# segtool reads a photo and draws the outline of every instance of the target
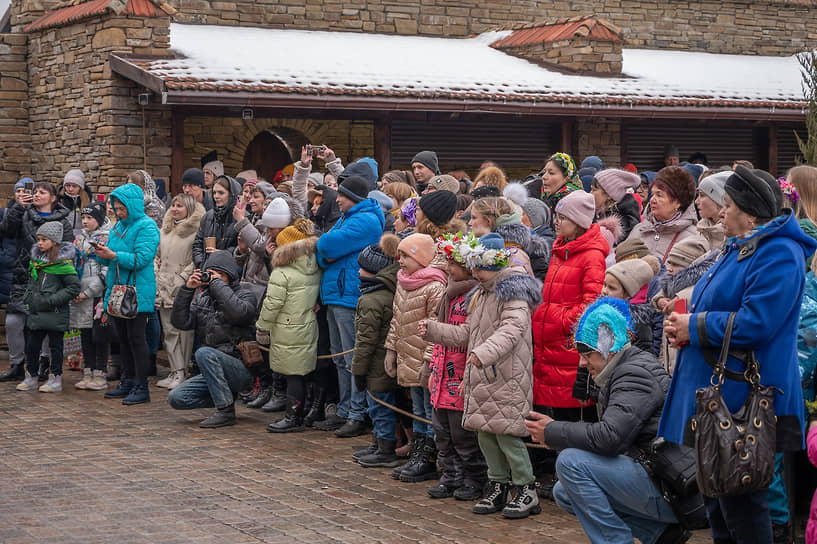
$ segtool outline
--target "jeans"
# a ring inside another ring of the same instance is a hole
[[[678,522],[676,517],[643,467],[632,458],[622,455],[611,457],[573,448],[568,448],[559,453],[555,468],[559,479],[553,490],[554,499],[560,508],[569,513],[576,515],[590,541],[595,544],[632,544],[634,536],[644,544],[654,544],[669,524]]]
[[[161,336],[162,330],[158,311],[154,310],[153,312],[147,314],[146,332],[145,332],[148,351],[151,355],[155,355],[159,350],[161,346]]]
[[[337,369],[339,393],[339,400],[337,408],[337,416],[341,418],[358,421],[363,421],[367,407],[366,395],[365,391],[357,391],[350,370],[354,354],[350,353],[341,357],[335,357],[334,361]],[[328,319],[331,349],[332,353],[340,353],[354,348],[355,342],[355,333],[354,329],[355,309],[336,305],[328,305]]]
[[[408,389],[410,389],[412,404],[412,411],[413,415],[427,419],[431,422],[433,410],[430,399],[430,390],[419,386],[413,386]],[[413,434],[418,435],[423,435],[434,439],[434,432],[433,425],[413,419]]]
[[[6,333],[6,338],[8,346],[10,364],[15,365],[24,364],[26,357],[25,327],[26,321],[26,315],[19,313],[6,313],[6,319],[5,323]]]
[[[145,335],[148,313],[140,312],[134,319],[113,318],[117,328],[120,340],[121,374],[123,379],[134,379],[138,382],[146,381],[149,364],[148,351]]]
[[[201,373],[188,379],[172,390],[168,396],[168,401],[172,408],[180,410],[215,407],[221,409],[234,404],[234,395],[248,387],[254,379],[241,360],[209,347],[203,347],[195,352],[195,358]]]
[[[703,496],[714,542],[732,542],[738,544],[768,544],[773,541],[770,515],[766,488],[749,493],[733,496],[714,498]]]
[[[26,340],[26,368],[29,374],[33,376],[37,376],[39,368],[39,362],[40,354],[44,339],[48,338],[49,342],[51,365],[50,371],[52,375],[57,376],[62,375],[63,352],[63,331],[38,330],[29,330]]]
[[[496,434],[482,431],[478,431],[478,442],[487,464],[487,475],[489,480],[506,483],[510,480],[512,484],[517,486],[533,484],[535,479],[525,443],[520,437]]]
[[[381,405],[367,396],[368,410],[368,414],[373,424],[373,432],[377,438],[388,440],[395,440],[396,415],[391,409]],[[371,395],[389,404],[394,405],[396,401],[394,391],[387,391],[385,392],[371,392]]]
[[[467,484],[481,489],[486,480],[486,462],[480,449],[476,432],[465,430],[461,423],[463,412],[448,409],[434,408],[432,420],[435,433],[435,444],[438,450],[437,459],[441,474],[440,483],[452,487]]]

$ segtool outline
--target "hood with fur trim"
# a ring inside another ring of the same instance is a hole
[[[55,262],[66,260],[74,260],[76,256],[76,250],[72,243],[66,242],[62,242],[60,245]],[[42,253],[36,243],[31,248],[30,256],[32,260],[49,262],[46,254]]]
[[[186,238],[193,235],[197,232],[202,219],[206,212],[205,208],[200,203],[196,203],[193,213],[184,220],[177,224],[168,210],[163,221],[162,232],[168,234],[175,230],[177,235],[182,238]]]
[[[526,302],[532,311],[542,303],[542,282],[526,273],[522,268],[511,266],[504,269],[490,282],[478,285],[466,295],[466,306],[470,306],[471,299],[480,288],[495,292],[497,299],[502,302],[507,302],[511,300],[522,300]]]
[[[294,262],[302,256],[315,255],[318,237],[312,236],[305,239],[283,245],[276,249],[271,259],[272,265],[275,268],[288,265]]]
[[[721,254],[721,249],[715,249],[710,252],[687,267],[677,272],[673,277],[665,270],[657,279],[658,285],[665,297],[673,298],[682,290],[693,286],[701,279],[717,260]]]

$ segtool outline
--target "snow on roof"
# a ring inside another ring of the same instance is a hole
[[[466,98],[480,100],[706,106],[803,107],[800,70],[796,57],[769,57],[623,48],[623,77],[597,77],[559,73],[491,48],[489,44],[508,36],[510,32],[489,32],[470,39],[459,39],[338,32],[268,29],[176,24],[171,25],[171,48],[178,58],[136,61],[137,65],[163,80],[168,89],[288,93]]]

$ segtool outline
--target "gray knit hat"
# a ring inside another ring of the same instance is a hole
[[[66,173],[64,177],[63,184],[67,183],[71,183],[77,185],[81,188],[85,188],[85,184],[86,182],[84,173],[78,169],[71,169]]]
[[[530,221],[532,228],[537,228],[542,225],[550,223],[551,212],[547,205],[539,199],[531,198],[527,198],[521,206]]]
[[[42,236],[58,244],[62,243],[63,235],[63,227],[61,223],[53,221],[45,223],[39,227],[36,233],[37,236]]]
[[[722,207],[725,205],[725,185],[727,180],[734,173],[731,171],[723,171],[708,176],[699,183],[699,191],[705,194],[717,204]]]

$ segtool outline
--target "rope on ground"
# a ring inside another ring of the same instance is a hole
[[[325,355],[321,355],[317,356],[317,359],[331,359],[337,357],[343,356],[354,352],[354,349],[350,349],[336,354]],[[270,348],[266,346],[259,344],[259,348],[264,351],[269,352]]]
[[[395,412],[426,424],[431,425],[432,423],[430,420],[417,416],[409,412],[392,405],[376,397],[369,391],[367,391],[368,396],[377,403],[394,411]],[[525,444],[528,448],[539,449],[548,449],[545,445],[525,442]]]

